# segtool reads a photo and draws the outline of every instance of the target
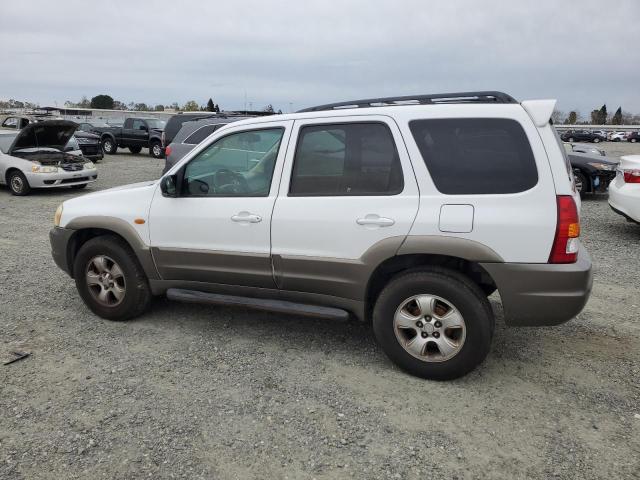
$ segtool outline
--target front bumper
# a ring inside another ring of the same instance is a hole
[[[70,276],[73,277],[72,267],[70,261],[71,246],[72,237],[75,232],[75,230],[58,227],[55,227],[50,230],[49,236],[52,250],[52,256],[56,265]]]
[[[611,182],[616,176],[616,171],[598,170],[591,175],[592,179],[593,191],[596,192],[606,192]]]
[[[75,171],[66,171],[59,169],[58,173],[26,173],[26,177],[31,188],[50,188],[83,184],[95,182],[97,180],[98,174],[97,169],[93,168],[94,169],[86,169]]]
[[[510,326],[545,326],[561,324],[573,318],[582,311],[590,295],[593,280],[591,259],[585,248],[581,246],[576,264],[531,264],[509,263],[485,263],[481,264],[494,280],[498,289],[503,305],[505,321]]]

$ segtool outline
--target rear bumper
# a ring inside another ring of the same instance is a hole
[[[70,246],[69,244],[72,236],[75,232],[75,230],[58,227],[55,227],[50,230],[49,236],[52,250],[52,256],[56,265],[70,276],[73,276],[71,269],[71,265],[69,261]]]
[[[640,184],[635,184],[625,183],[621,178],[617,178],[610,186],[608,203],[615,212],[635,222],[640,222]]]
[[[481,264],[495,281],[503,304],[505,323],[514,326],[545,326],[561,324],[573,318],[582,311],[589,297],[593,283],[591,259],[585,248],[581,247],[577,262],[572,264],[530,264],[508,263],[487,263]]]

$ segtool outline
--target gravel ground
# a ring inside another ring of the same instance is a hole
[[[57,204],[79,192],[42,192],[16,199],[4,188],[0,190],[0,355],[6,359],[14,348],[31,352],[28,358],[0,368],[0,478],[342,478],[579,478],[640,478],[640,254],[640,226],[628,223],[613,213],[602,195],[583,201],[583,236],[595,264],[594,292],[585,310],[572,322],[553,328],[504,328],[499,300],[491,298],[498,319],[492,352],[480,368],[460,380],[444,383],[424,381],[401,373],[376,346],[369,326],[231,309],[171,303],[158,298],[149,314],[128,323],[108,322],[91,315],[78,296],[72,280],[54,266],[47,237]],[[117,154],[99,163],[100,179],[89,191],[157,177],[162,162],[146,156]],[[603,144],[616,155],[640,147],[628,144]]]

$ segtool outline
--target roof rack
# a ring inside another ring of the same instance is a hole
[[[299,112],[308,112],[330,110],[353,108],[364,108],[386,106],[413,105],[438,104],[473,103],[518,103],[515,99],[506,93],[495,91],[480,91],[474,92],[445,93],[396,97],[376,98],[341,102],[311,107],[297,111]]]

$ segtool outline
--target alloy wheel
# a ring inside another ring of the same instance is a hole
[[[396,338],[406,352],[414,357],[426,362],[442,362],[450,359],[460,352],[466,339],[466,325],[463,317],[453,304],[445,299],[434,295],[423,294],[411,297],[402,302],[396,311],[393,322]]]
[[[89,291],[93,297],[99,304],[109,307],[114,307],[120,304],[124,299],[126,292],[126,286],[124,274],[121,268],[114,260],[107,256],[99,255],[92,258],[88,263],[86,269],[85,278]]]

